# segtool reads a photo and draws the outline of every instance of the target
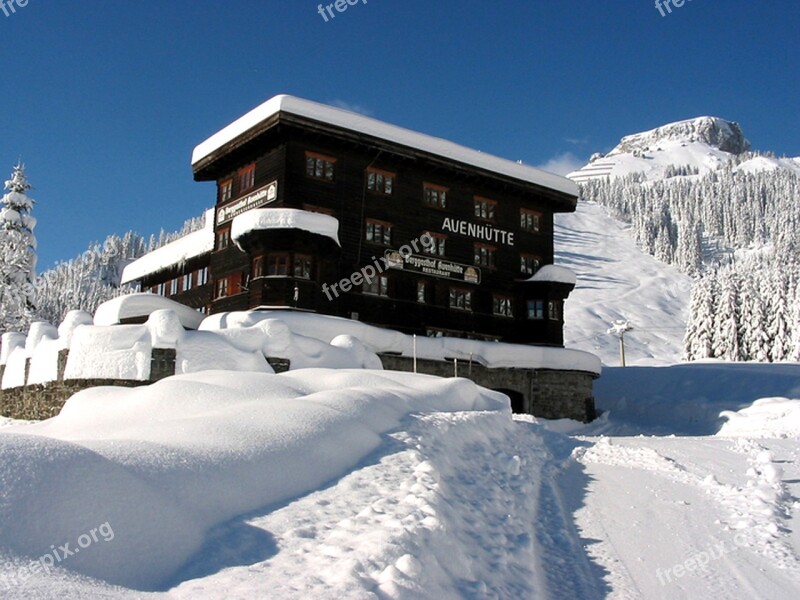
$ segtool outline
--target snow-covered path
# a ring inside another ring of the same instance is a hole
[[[590,445],[574,450],[575,466],[589,480],[585,495],[574,487],[575,473],[565,473],[565,493],[581,493],[583,506],[575,512],[575,520],[588,548],[592,560],[609,572],[611,598],[792,598],[800,589],[800,571],[792,531],[792,517],[798,485],[797,444],[792,440],[764,440],[709,438],[595,438],[583,440]]]
[[[273,554],[252,564],[235,567],[210,575],[203,569],[219,569],[225,558],[210,552],[184,576],[208,576],[188,581],[167,593],[174,598],[252,598],[254,580],[273,597],[358,598],[532,598],[545,596],[534,533],[537,516],[538,485],[545,456],[540,441],[508,420],[506,415],[491,413],[442,413],[412,418],[403,431],[390,435],[385,445],[359,468],[333,484],[266,514],[255,515],[219,534],[238,543],[244,526],[266,541]]]

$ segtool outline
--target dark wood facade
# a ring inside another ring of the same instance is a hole
[[[541,266],[554,262],[553,214],[574,210],[576,198],[569,194],[320,121],[280,112],[193,165],[195,180],[217,182],[216,246],[208,258],[209,284],[173,298],[196,307],[204,302],[211,313],[265,307],[286,307],[346,317],[409,333],[492,339],[521,343],[563,345],[563,303],[573,287],[566,283],[525,281]],[[328,214],[339,220],[339,246],[329,237],[296,229],[253,231],[236,240],[230,239],[231,215],[246,208],[289,208]],[[469,276],[447,277],[445,271],[432,275],[413,268],[385,268],[378,283],[331,294],[330,287],[371,265],[380,264],[385,254],[417,242],[425,232],[438,239],[435,252],[412,252],[415,257],[444,261],[443,269],[469,267]],[[155,285],[150,277],[142,284]]]

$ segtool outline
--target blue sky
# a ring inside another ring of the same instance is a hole
[[[189,161],[194,146],[254,106],[280,92],[356,108],[374,117],[529,164],[583,161],[593,152],[610,150],[621,136],[677,120],[708,114],[739,121],[756,149],[800,156],[800,86],[796,63],[800,48],[800,3],[794,1],[690,0],[663,18],[651,0],[497,0],[368,0],[325,22],[312,0],[176,0],[148,1],[112,0],[72,2],[31,0],[6,18],[0,10],[0,175],[7,175],[19,157],[26,163],[35,191],[40,270],[81,253],[91,242],[132,229],[144,234],[173,229],[214,202],[214,185],[193,182]]]

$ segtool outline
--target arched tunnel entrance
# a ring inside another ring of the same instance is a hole
[[[504,388],[496,388],[493,390],[505,394],[510,398],[512,411],[514,413],[525,413],[525,401],[524,394],[515,390]]]

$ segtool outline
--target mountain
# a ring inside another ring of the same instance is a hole
[[[738,123],[715,117],[707,116],[668,124],[651,130],[623,137],[618,145],[605,155],[598,153],[594,154],[587,165],[567,176],[579,183],[608,177],[613,179],[637,173],[650,182],[681,175],[703,175],[720,169],[734,162],[744,173],[762,170],[786,169],[800,173],[800,158],[788,159],[779,159],[772,156],[748,152],[750,145]]]
[[[678,359],[674,352],[682,337],[676,329],[681,318],[688,318],[688,331],[681,356],[690,359],[720,358],[732,361],[778,362],[789,359],[800,360],[800,180],[800,158],[779,158],[769,153],[752,152],[739,124],[714,117],[699,117],[624,137],[608,155],[594,155],[588,165],[568,175],[580,185],[584,208],[561,222],[589,220],[581,230],[598,238],[581,248],[582,238],[562,231],[565,242],[579,247],[564,249],[568,262],[571,255],[581,256],[577,266],[596,291],[576,289],[574,325],[567,324],[567,341],[579,347],[590,339],[605,362],[609,362],[608,340],[599,335],[599,323],[591,323],[594,315],[608,321],[631,315],[648,323],[663,321],[664,343],[636,349],[636,360]],[[697,280],[690,294],[691,278],[667,287],[681,292],[663,295],[663,283],[671,280],[667,265]],[[644,262],[639,267],[629,268],[642,260],[637,250],[657,259],[655,265]],[[572,335],[570,327],[576,327],[586,335]],[[602,206],[609,212],[604,218],[596,211]],[[653,276],[662,263],[662,276]],[[614,220],[626,225],[615,230]],[[625,336],[633,344],[636,333]],[[607,266],[612,265],[618,270],[609,274]]]

